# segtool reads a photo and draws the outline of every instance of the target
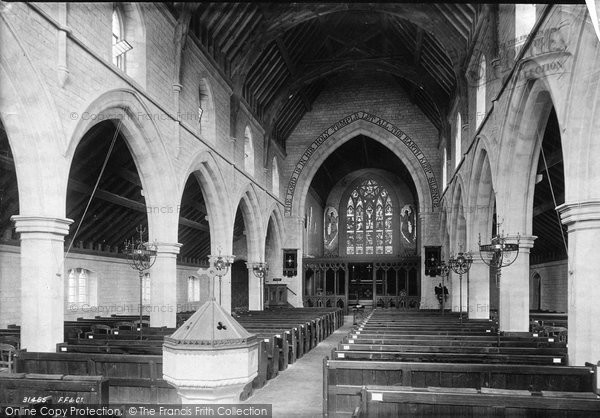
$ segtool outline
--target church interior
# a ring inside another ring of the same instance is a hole
[[[600,416],[600,337],[594,320],[600,316],[600,288],[594,281],[600,270],[600,135],[600,0],[559,3],[304,3],[208,2],[0,3],[0,413],[11,417],[9,405],[39,407],[133,403],[142,405],[235,404],[248,413],[278,416]]]

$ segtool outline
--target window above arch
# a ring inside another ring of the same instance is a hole
[[[482,53],[479,63],[478,82],[476,94],[476,130],[480,126],[485,117],[486,113],[486,89],[487,79],[486,62],[485,57]]]
[[[252,176],[254,176],[254,148],[252,134],[250,127],[246,125],[244,136],[244,170]]]
[[[460,112],[457,112],[455,127],[455,167],[459,167],[458,166],[462,158],[462,118]],[[444,148],[444,155],[447,159],[446,151]],[[444,182],[444,188],[446,183]]]
[[[448,179],[447,178],[447,166],[448,162],[447,155],[447,151],[446,147],[444,147],[443,152],[442,173],[442,180],[443,190],[445,190],[447,186]]]
[[[202,78],[199,83],[198,90],[198,119],[200,135],[209,142],[214,143],[215,137],[215,116],[213,98],[210,84],[206,78]]]
[[[272,193],[277,197],[279,197],[279,186],[280,178],[278,165],[276,157],[273,157],[272,164]]]
[[[518,51],[529,35],[536,21],[536,4],[515,4],[515,48],[518,54]]]
[[[125,71],[125,56],[128,51],[132,49],[132,47],[125,39],[126,28],[125,27],[125,22],[122,10],[116,4],[113,8],[112,17],[112,56],[113,64],[123,71]]]

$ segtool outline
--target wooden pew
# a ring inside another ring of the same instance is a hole
[[[541,348],[535,347],[526,347],[504,346],[500,347],[488,346],[481,346],[473,344],[457,346],[451,345],[434,345],[432,344],[423,346],[415,345],[401,345],[389,343],[379,344],[365,344],[357,342],[350,344],[339,343],[338,350],[363,351],[398,352],[454,353],[493,354],[524,355],[534,355],[560,357],[566,357],[567,354],[566,347],[545,347]]]
[[[80,376],[56,374],[50,374],[0,373],[0,404],[9,405],[17,405],[38,403],[43,397],[48,402],[65,406],[77,404],[109,404],[109,389],[108,380],[102,376]],[[51,397],[50,401],[47,397]]]
[[[491,364],[496,363],[512,364],[535,365],[567,365],[566,356],[541,355],[533,354],[510,354],[488,353],[474,353],[426,352],[427,347],[425,347],[419,352],[411,352],[387,351],[332,350],[332,358],[338,359],[357,360],[403,361],[431,362],[450,363],[487,363]]]
[[[440,388],[425,389],[421,388],[375,386],[371,387],[367,386],[361,392],[361,406],[354,411],[353,417],[429,416],[487,416],[502,417],[525,416],[563,417],[600,416],[600,401],[594,394],[575,394],[546,392],[534,395],[524,393],[520,391],[502,391],[486,390],[479,393],[471,389],[457,389],[451,390]]]
[[[536,392],[547,391],[593,392],[594,387],[594,375],[592,367],[536,366],[493,364],[463,364],[441,363],[365,361],[343,360],[330,360],[326,358],[324,362],[324,373],[323,377],[324,387],[324,412],[334,416],[348,414],[359,404],[360,387],[367,385],[378,385],[424,387],[430,386],[455,388],[460,387],[478,389],[485,388],[527,390]]]
[[[451,346],[468,346],[491,347],[510,347],[565,348],[567,343],[553,341],[549,342],[547,338],[525,339],[514,339],[508,340],[491,336],[488,338],[483,337],[469,338],[453,337],[455,338],[421,339],[396,337],[392,338],[362,338],[362,336],[353,337],[349,336],[342,339],[341,343],[346,344],[381,344],[404,345],[424,345]]]
[[[162,356],[103,354],[77,353],[47,353],[29,352],[22,350],[17,354],[16,367],[18,373],[66,374],[81,376],[104,376],[108,381],[110,403],[145,403],[154,404],[179,402],[175,389],[162,379]]]

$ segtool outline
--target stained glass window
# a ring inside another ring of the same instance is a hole
[[[392,225],[393,207],[392,201],[387,190],[375,181],[370,179],[362,182],[358,187],[351,192],[346,205],[346,255],[353,255],[385,255],[389,255],[393,253]]]

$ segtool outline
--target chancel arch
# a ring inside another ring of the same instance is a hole
[[[303,265],[304,271],[303,292],[305,304],[312,306],[346,306],[361,302],[384,307],[400,307],[404,309],[416,309],[420,305],[421,283],[419,259],[421,234],[421,219],[418,215],[420,208],[415,184],[407,167],[383,144],[364,134],[358,134],[333,151],[313,176],[306,202],[303,251],[304,255]],[[368,153],[361,153],[365,149],[369,149]]]
[[[286,215],[299,215],[303,213],[307,194],[312,180],[316,172],[326,159],[338,148],[350,140],[360,135],[366,136],[383,145],[397,157],[408,169],[415,184],[419,203],[422,208],[431,208],[439,206],[439,193],[434,173],[430,173],[434,178],[433,182],[428,182],[428,175],[424,171],[420,161],[404,142],[398,141],[398,137],[394,135],[388,130],[363,118],[359,118],[358,114],[351,121],[325,140],[308,156],[306,161],[302,159],[303,164],[301,168],[297,165],[298,174],[293,176],[296,180],[293,185],[289,183],[286,193]],[[426,164],[426,158],[421,160]],[[409,138],[404,134],[404,139]]]

